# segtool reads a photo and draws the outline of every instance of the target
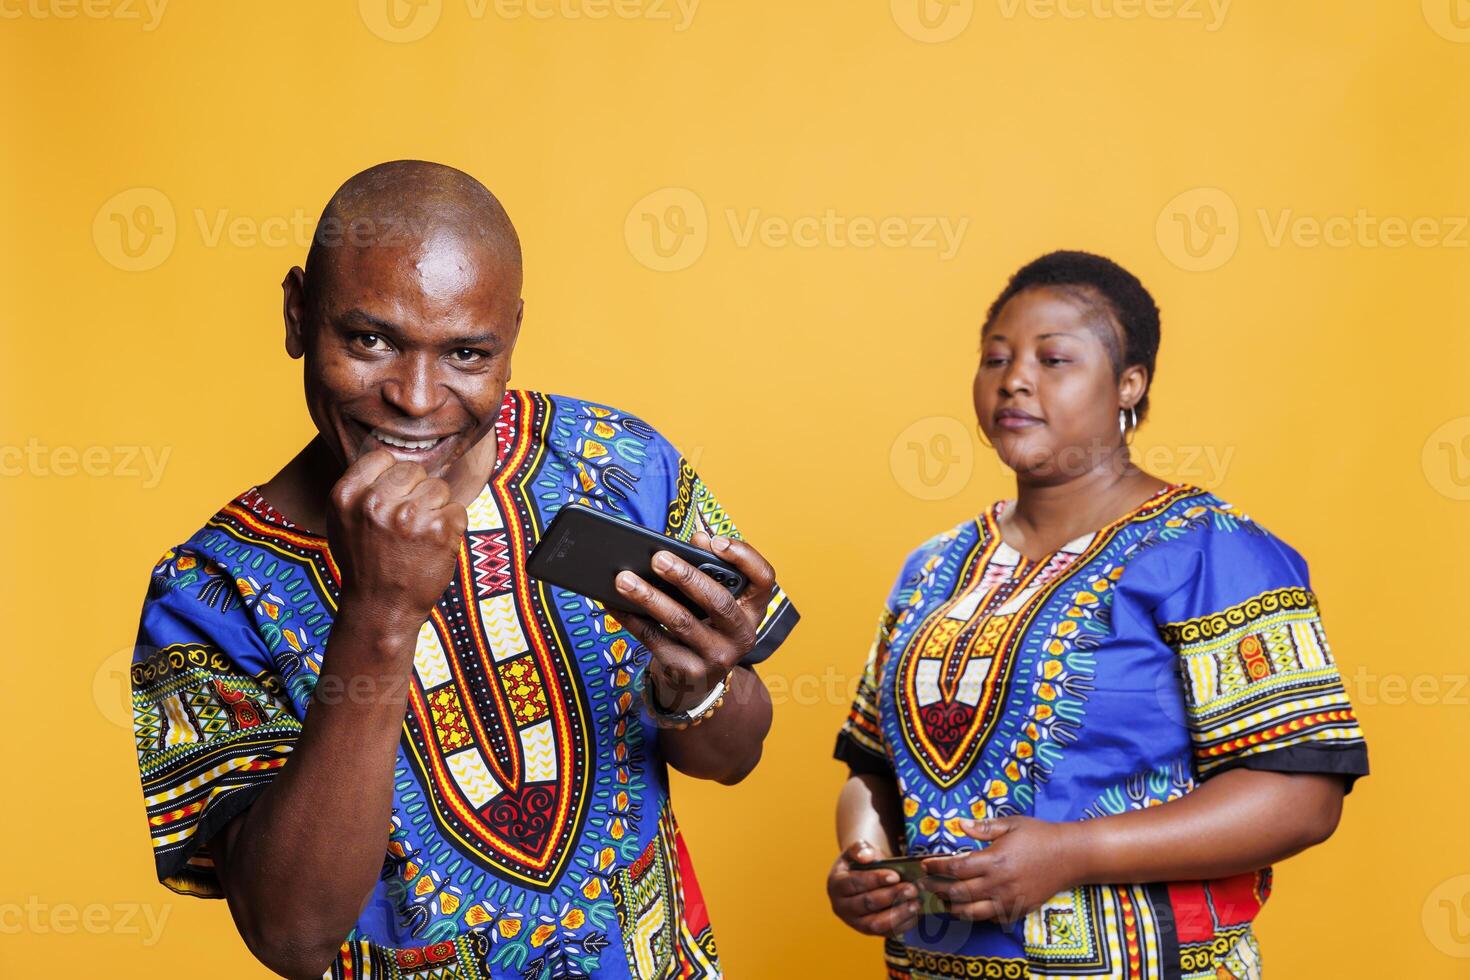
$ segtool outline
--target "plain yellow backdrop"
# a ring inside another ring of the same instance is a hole
[[[848,933],[827,912],[822,880],[832,857],[831,802],[845,773],[828,755],[886,589],[907,549],[1011,491],[1004,471],[975,440],[968,395],[981,312],[1017,265],[1055,246],[1103,251],[1140,274],[1164,309],[1164,338],[1151,418],[1135,447],[1161,475],[1215,488],[1306,555],[1373,758],[1332,842],[1283,865],[1260,927],[1270,977],[1451,977],[1470,973],[1470,852],[1464,833],[1470,700],[1463,631],[1470,543],[1470,128],[1470,6],[1462,0],[1025,0],[315,0],[0,0],[3,383],[0,387],[0,605],[9,638],[1,695],[7,804],[0,811],[0,976],[265,976],[236,937],[224,904],[177,898],[154,882],[124,699],[124,667],[151,563],[236,492],[271,475],[309,436],[297,365],[282,353],[279,286],[333,187],[372,162],[414,156],[461,166],[500,194],[525,239],[527,318],[515,364],[516,385],[601,399],[645,415],[681,445],[778,569],[805,620],[767,672],[778,707],[761,769],[737,789],[677,781],[674,797],[733,977],[878,976],[878,942]]]

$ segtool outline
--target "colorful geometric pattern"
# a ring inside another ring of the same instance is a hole
[[[835,754],[854,770],[893,779],[901,799],[905,851],[939,854],[973,846],[959,820],[1017,813],[1053,821],[1094,819],[1177,800],[1213,774],[1235,766],[1359,776],[1367,773],[1366,750],[1326,641],[1304,562],[1290,548],[1219,499],[1195,487],[1168,486],[1118,520],[1034,561],[1004,543],[999,526],[1005,503],[926,543],[909,556],[891,592]],[[1256,977],[1260,955],[1249,925],[1269,893],[1269,872],[1163,886],[1102,885],[1073,888],[1048,900],[1014,931],[929,917],[884,952],[890,977]]]
[[[668,801],[658,730],[642,711],[641,687],[649,653],[594,601],[528,577],[524,560],[559,507],[575,499],[650,527],[694,533],[690,514],[739,534],[685,460],[645,422],[610,408],[558,396],[511,390],[496,423],[498,465],[471,506],[457,573],[419,632],[398,759],[391,775],[394,799],[381,879],[327,976],[445,978],[714,977],[720,975],[707,915]],[[314,694],[342,586],[326,540],[294,526],[252,488],[156,566],[143,612],[133,670],[135,732],[159,879],[182,893],[219,897],[208,838],[250,805],[288,759]],[[768,657],[797,621],[795,609],[778,589],[748,663]]]

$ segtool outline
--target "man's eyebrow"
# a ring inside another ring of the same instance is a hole
[[[342,321],[350,321],[373,327],[388,333],[397,333],[401,329],[399,325],[376,316],[359,309],[355,308],[344,313],[338,318]]]
[[[500,341],[498,337],[491,333],[475,334],[450,338],[446,343],[447,346],[457,347],[478,346],[487,346],[499,349]]]

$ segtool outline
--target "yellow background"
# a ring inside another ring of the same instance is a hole
[[[805,619],[769,672],[779,708],[762,767],[738,789],[678,782],[675,797],[732,977],[878,975],[879,943],[848,933],[829,915],[823,893],[841,767],[827,758],[885,592],[908,549],[1011,491],[1004,472],[972,439],[969,386],[981,313],[1015,266],[1054,246],[1108,253],[1142,276],[1165,312],[1153,417],[1138,440],[1162,475],[1213,487],[1296,546],[1310,560],[1329,631],[1370,740],[1373,765],[1331,843],[1283,865],[1260,927],[1270,977],[1462,976],[1470,962],[1470,853],[1463,836],[1470,700],[1462,630],[1470,530],[1469,211],[1470,10],[1462,0],[1333,3],[1235,0],[1222,19],[1197,0],[1070,0],[1066,9],[1002,0],[892,0],[704,0],[685,25],[673,0],[557,0],[555,9],[432,0],[389,21],[384,0],[172,0],[155,21],[139,0],[0,0],[3,150],[0,154],[1,447],[37,448],[0,456],[6,677],[0,688],[8,799],[0,817],[0,976],[261,976],[219,904],[177,898],[154,882],[123,698],[123,668],[151,563],[235,493],[273,473],[309,436],[297,365],[282,353],[278,281],[303,256],[308,227],[339,181],[374,161],[417,156],[463,167],[501,195],[525,239],[527,312],[514,383],[608,401],[646,415],[682,446],[778,568]],[[848,222],[890,218],[968,221],[955,254],[924,246],[921,220],[866,248]],[[783,244],[781,222],[830,211],[846,228]],[[167,919],[156,943],[121,911],[143,904]],[[1420,223],[1417,242],[1374,244],[1394,220]],[[99,904],[91,931],[46,916]],[[150,479],[141,452],[168,453],[160,479]],[[89,470],[68,475],[68,452],[91,450]],[[17,929],[27,904],[50,911]]]

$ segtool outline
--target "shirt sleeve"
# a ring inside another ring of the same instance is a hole
[[[271,656],[254,627],[234,580],[202,556],[186,550],[170,551],[155,568],[143,608],[131,671],[134,729],[148,824],[159,881],[178,893],[221,898],[222,892],[207,845],[212,835],[249,806],[284,764],[302,727],[288,707]]]
[[[634,493],[629,494],[625,505],[637,522],[688,543],[696,532],[742,540],[741,532],[731,516],[687,459],[666,439],[645,423],[633,418],[624,418],[622,425],[634,432],[645,434],[647,439],[647,457],[641,469]],[[800,619],[799,613],[778,582],[757,631],[756,645],[740,663],[748,668],[767,660],[785,640]]]
[[[839,731],[833,754],[834,758],[847,764],[852,774],[872,774],[893,777],[893,771],[884,740],[881,723],[881,696],[883,672],[888,659],[893,631],[913,599],[918,585],[948,537],[940,535],[909,555],[888,594],[864,667],[851,708]]]
[[[1154,613],[1160,636],[1177,654],[1197,773],[1202,780],[1233,768],[1342,775],[1349,791],[1357,778],[1368,774],[1367,747],[1324,632],[1318,598],[1311,589],[1306,562],[1289,546],[1250,521],[1222,513],[1184,548],[1158,550],[1168,552],[1167,578],[1178,585],[1158,603]]]

